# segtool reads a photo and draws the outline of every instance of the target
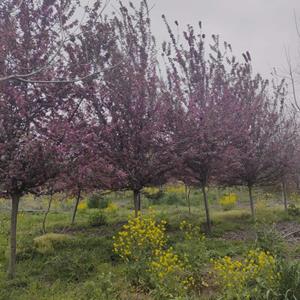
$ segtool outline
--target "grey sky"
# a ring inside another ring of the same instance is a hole
[[[159,41],[167,38],[167,33],[161,18],[161,14],[165,14],[170,22],[178,20],[183,30],[185,24],[189,24],[196,25],[200,19],[203,25],[203,31],[208,35],[215,34],[219,34],[222,40],[225,40],[232,44],[234,54],[241,59],[241,53],[247,50],[251,53],[254,68],[265,76],[269,75],[273,66],[282,71],[286,64],[284,51],[284,47],[288,48],[291,54],[292,59],[300,61],[297,51],[297,47],[300,46],[297,37],[293,14],[294,8],[300,19],[300,0],[148,0],[150,6],[155,5],[151,11],[152,18],[153,32]],[[118,8],[117,0],[111,0],[110,4]],[[132,0],[133,4],[138,4],[140,0]]]

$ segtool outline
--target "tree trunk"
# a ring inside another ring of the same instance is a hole
[[[10,254],[9,258],[8,275],[9,278],[14,278],[16,274],[16,249],[17,243],[16,239],[17,227],[17,223],[18,209],[20,197],[19,195],[12,195],[11,198],[11,204],[12,202],[11,211],[11,218],[10,239]]]
[[[139,213],[141,209],[141,205],[140,190],[134,190],[134,203],[135,213],[135,217],[138,217]]]
[[[202,191],[204,200],[206,216],[207,233],[210,234],[211,232],[211,223],[209,209],[208,201],[206,192],[205,187],[205,185],[202,186]]]
[[[47,209],[44,215],[44,217],[42,227],[43,234],[46,234],[46,220],[48,215],[50,211],[53,198],[53,194],[51,191],[50,195],[50,199],[49,200]]]
[[[287,211],[288,207],[288,203],[287,194],[286,183],[284,179],[282,182],[282,194],[284,206],[285,211]]]
[[[72,218],[71,225],[74,225],[77,211],[78,206],[81,196],[81,189],[79,189],[77,194],[76,201],[74,206]]]
[[[255,219],[255,212],[254,201],[252,193],[252,187],[250,184],[248,187],[249,193],[249,198],[250,202],[251,214],[254,221]]]
[[[185,185],[185,193],[188,206],[189,215],[190,213],[191,215],[191,207],[190,198],[190,194],[191,188],[187,185]]]
[[[300,190],[300,182],[298,174],[296,174],[295,183],[296,181],[296,188],[299,193]]]

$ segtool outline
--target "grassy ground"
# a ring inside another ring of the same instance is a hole
[[[34,300],[51,299],[55,300],[82,299],[111,299],[111,291],[119,299],[152,299],[150,295],[132,287],[126,279],[125,266],[112,251],[113,237],[127,221],[131,212],[131,201],[129,192],[107,196],[119,206],[117,212],[107,214],[107,224],[99,226],[91,226],[90,220],[95,211],[91,209],[79,210],[75,226],[70,226],[72,200],[60,201],[60,195],[54,202],[53,209],[47,220],[47,232],[64,234],[63,238],[50,245],[46,243],[42,249],[37,248],[35,238],[42,235],[41,227],[43,216],[42,210],[47,206],[47,197],[37,200],[30,197],[25,198],[21,204],[21,211],[19,215],[18,232],[17,278],[13,280],[6,279],[8,237],[9,227],[8,202],[1,200],[0,205],[0,299],[7,300]],[[247,205],[247,196],[245,191],[239,191],[239,204],[232,210],[223,212],[220,208],[216,200],[221,192],[213,190],[209,194],[212,208],[213,230],[212,236],[207,238],[207,245],[210,258],[221,257],[227,255],[238,257],[254,245],[255,240],[254,228]],[[158,218],[168,220],[167,232],[171,243],[175,245],[179,239],[179,223],[184,220],[203,226],[204,220],[204,213],[199,192],[193,191],[191,213],[189,214],[183,195],[179,193],[173,203],[168,205],[163,201],[159,203],[144,199],[144,213],[148,210],[150,205],[155,209]],[[284,213],[281,205],[276,200],[266,203],[259,204],[257,208],[257,221],[269,225],[274,223],[281,224],[300,223],[300,217],[291,217]],[[299,258],[300,253],[300,243],[286,241],[284,245],[287,259]],[[196,299],[216,299],[217,291],[209,287]]]

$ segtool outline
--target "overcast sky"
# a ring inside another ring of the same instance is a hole
[[[158,41],[168,38],[166,30],[161,18],[164,13],[170,22],[178,20],[182,28],[187,24],[197,24],[200,19],[203,25],[203,31],[208,35],[215,34],[219,34],[222,39],[232,44],[234,54],[241,59],[241,53],[247,50],[251,53],[254,68],[265,76],[269,75],[273,67],[281,70],[286,66],[284,48],[289,49],[293,60],[300,60],[297,54],[297,48],[300,49],[299,40],[297,40],[294,18],[294,9],[300,18],[300,0],[148,0],[150,8],[154,5],[151,11],[152,18],[153,32]],[[118,7],[117,0],[110,0],[110,6]],[[132,0],[133,4],[138,4],[140,0]]]

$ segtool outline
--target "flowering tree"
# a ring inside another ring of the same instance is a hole
[[[73,46],[79,46],[83,35],[87,36],[91,33],[89,29],[91,24],[94,24],[95,20],[104,20],[102,15],[108,3],[102,5],[102,0],[95,0],[92,8],[88,6],[82,8],[79,0],[64,0],[59,2],[55,0],[48,1],[46,0],[36,3],[29,0],[4,0],[0,2],[1,32],[1,42],[0,51],[3,56],[7,54],[13,46],[20,52],[26,52],[31,47],[35,46],[35,51],[31,54],[34,58],[26,68],[21,69],[19,63],[14,55],[10,57],[10,61],[12,68],[0,69],[0,82],[9,81],[17,81],[29,83],[49,84],[50,83],[75,83],[87,81],[102,74],[103,70],[103,63],[107,54],[105,51],[97,58],[97,64],[84,55],[80,57],[81,59],[80,63],[73,65],[77,72],[63,72],[66,67],[71,67],[66,62],[66,53],[75,53],[78,48]],[[27,43],[25,48],[19,47],[22,41],[17,39],[26,24],[26,20],[31,22],[35,19],[40,22],[32,25],[30,36],[34,38],[29,42],[27,37]],[[101,48],[103,51],[107,43],[106,36],[104,33],[101,37],[104,42]],[[53,74],[49,78],[49,70],[59,69],[59,73]],[[23,14],[26,7],[30,8],[30,14]],[[73,16],[82,14],[80,22]],[[107,29],[103,25],[102,34]],[[17,30],[23,26],[20,32]]]
[[[255,208],[252,190],[255,185],[261,185],[273,183],[278,178],[283,168],[279,168],[278,159],[278,152],[286,140],[281,134],[283,126],[280,111],[280,107],[284,98],[282,91],[283,83],[270,92],[268,81],[263,79],[260,75],[253,76],[249,58],[245,64],[241,64],[236,68],[234,90],[235,94],[233,98],[236,108],[233,112],[235,116],[235,132],[232,136],[235,148],[235,168],[231,168],[225,175],[225,182],[232,184],[238,184],[247,186],[249,191],[249,197],[252,216],[255,218]],[[281,165],[283,161],[282,156],[279,160]],[[279,144],[279,136],[281,136],[281,140]]]
[[[87,78],[92,74],[96,75],[103,64],[98,63],[105,61],[105,52],[100,56],[97,62],[88,60],[86,54],[80,51],[81,37],[84,31],[84,24],[79,25],[74,17],[77,1],[69,0],[33,1],[29,0],[17,1],[3,0],[0,4],[0,171],[0,191],[1,195],[11,199],[12,207],[11,216],[10,259],[8,272],[11,277],[15,276],[16,258],[16,233],[18,206],[20,198],[24,194],[41,188],[48,180],[56,177],[60,172],[67,148],[63,143],[67,129],[67,125],[79,109],[84,89],[82,82],[76,82],[81,78]],[[98,18],[101,11],[100,2],[96,1],[94,8],[90,11],[89,18]],[[75,28],[80,29],[80,33],[75,34]]]
[[[211,223],[206,188],[214,179],[217,174],[221,159],[228,146],[228,123],[232,121],[231,116],[232,105],[231,101],[231,91],[229,87],[229,78],[226,68],[234,64],[234,58],[227,58],[225,53],[231,46],[225,43],[225,52],[221,53],[218,36],[213,36],[213,44],[210,46],[212,50],[209,57],[205,57],[205,34],[196,34],[193,27],[189,26],[186,32],[184,32],[185,44],[181,45],[177,42],[169,25],[164,17],[171,39],[171,45],[164,46],[164,53],[169,62],[168,75],[169,90],[171,90],[171,111],[169,121],[171,128],[178,158],[183,165],[181,176],[192,179],[198,183],[202,190],[206,214],[207,231],[211,232]],[[175,53],[172,55],[171,47],[172,45]],[[225,57],[228,61],[226,67]]]
[[[157,72],[157,61],[155,55],[155,44],[150,29],[149,9],[146,2],[142,2],[140,9],[136,9],[132,4],[130,12],[121,2],[120,11],[120,17],[115,17],[112,22],[116,37],[114,49],[111,53],[112,64],[121,59],[123,63],[116,69],[106,71],[103,82],[99,84],[98,89],[90,100],[90,106],[94,113],[94,120],[98,125],[98,135],[99,141],[98,150],[110,165],[114,166],[124,175],[122,184],[122,188],[132,190],[134,195],[134,204],[136,216],[141,207],[140,192],[143,187],[159,182],[163,175],[171,166],[167,136],[164,124],[164,108],[160,88],[160,82]]]
[[[105,158],[101,155],[101,151],[97,151],[98,141],[95,128],[86,122],[84,109],[80,112],[78,112],[69,125],[63,143],[67,149],[65,151],[66,154],[64,158],[64,168],[56,180],[56,184],[62,192],[64,191],[76,197],[72,217],[71,223],[74,224],[77,211],[77,208],[83,192],[91,192],[95,190],[100,190],[121,187],[121,183],[123,179],[122,173],[107,162]]]
[[[15,274],[16,256],[16,231],[18,207],[20,197],[27,192],[32,192],[59,173],[59,163],[61,150],[54,133],[59,131],[58,115],[54,112],[65,103],[60,91],[56,91],[51,87],[38,86],[34,84],[16,80],[4,80],[0,84],[0,191],[3,196],[11,198],[12,208],[11,212],[10,251],[10,257],[8,273],[12,278]],[[0,74],[6,74],[26,72],[32,72],[45,58],[46,48],[57,35],[52,29],[58,17],[58,13],[53,3],[45,3],[41,6],[36,6],[30,1],[24,1],[16,9],[14,16],[11,15],[11,11],[16,5],[17,1],[4,1],[1,5],[1,13],[0,30],[1,34],[0,67]],[[43,75],[48,79],[53,75],[53,70],[48,69]],[[40,24],[39,29],[34,24]],[[44,18],[45,14],[49,18]]]
[[[284,208],[287,212],[288,207],[287,184],[292,177],[297,173],[298,161],[297,152],[299,145],[298,125],[295,118],[294,114],[290,115],[286,112],[281,114],[280,126],[279,131],[275,138],[276,140],[275,147],[276,145],[277,150],[273,159],[276,166],[276,170],[278,174],[278,180],[282,187],[282,192]]]

